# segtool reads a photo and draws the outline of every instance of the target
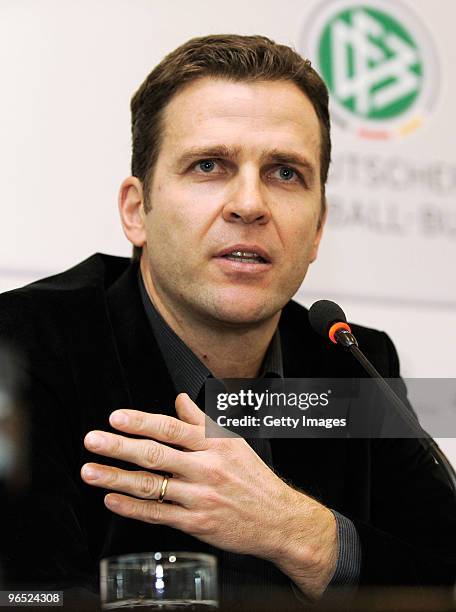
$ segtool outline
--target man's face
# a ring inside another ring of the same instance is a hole
[[[145,217],[146,244],[142,250],[151,274],[152,291],[166,307],[176,314],[185,311],[206,322],[230,324],[255,324],[275,316],[296,292],[304,279],[309,263],[315,259],[320,238],[319,219],[321,206],[320,159],[320,129],[316,114],[308,98],[291,82],[235,83],[220,79],[204,78],[190,84],[173,97],[165,110],[163,139],[154,172],[149,198],[151,209]]]

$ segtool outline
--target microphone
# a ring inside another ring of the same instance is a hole
[[[359,348],[358,343],[347,322],[345,314],[340,306],[334,302],[327,300],[319,300],[312,305],[308,314],[311,327],[318,334],[350,351],[363,368],[376,383],[382,392],[394,407],[401,417],[416,434],[425,451],[430,452],[435,462],[443,467],[449,480],[455,497],[456,497],[456,473],[445,455],[430,435],[424,430],[405,404]]]
[[[334,302],[327,300],[319,300],[313,304],[309,311],[309,320],[312,328],[320,335],[331,340],[335,344],[339,343],[348,348],[353,345],[357,346],[357,342],[355,338],[351,333],[351,329],[346,320],[345,314],[340,306]]]

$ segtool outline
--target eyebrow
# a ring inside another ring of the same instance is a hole
[[[184,151],[182,155],[180,155],[177,161],[179,166],[196,159],[215,158],[227,159],[225,160],[233,161],[240,155],[240,148],[236,147],[229,147],[225,145],[215,145],[217,146],[203,147],[193,147]]]
[[[216,158],[234,161],[240,156],[241,151],[241,147],[229,147],[225,145],[217,145],[208,147],[193,147],[184,151],[177,161],[178,166],[184,165],[196,159],[205,159]],[[312,179],[316,171],[314,165],[303,155],[295,151],[291,151],[275,148],[270,150],[263,150],[260,157],[262,163],[274,163],[287,165],[289,164],[299,166],[308,172]]]
[[[263,151],[262,156],[262,160],[266,162],[279,164],[300,166],[309,173],[310,177],[313,178],[315,173],[315,169],[314,164],[303,155],[297,152],[278,149],[273,149],[269,151]]]

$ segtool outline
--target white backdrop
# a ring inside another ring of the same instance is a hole
[[[0,7],[0,59],[1,64],[0,135],[1,201],[0,290],[7,290],[68,267],[96,251],[129,256],[131,247],[123,236],[116,211],[118,185],[129,172],[130,138],[129,100],[134,91],[162,56],[189,38],[210,33],[263,34],[293,46],[319,64],[315,49],[316,23],[331,2],[290,0],[278,4],[275,0],[231,0],[228,4],[205,0],[78,0],[2,0]],[[335,299],[344,307],[350,320],[388,331],[398,348],[404,377],[456,377],[456,310],[456,155],[454,144],[453,104],[456,98],[454,24],[456,6],[453,0],[402,0],[392,4],[405,10],[403,23],[418,35],[422,27],[430,44],[420,51],[433,60],[424,67],[430,101],[418,128],[407,135],[385,140],[362,138],[340,123],[333,126],[334,166],[328,189],[330,217],[320,254],[297,296],[306,306],[321,298]],[[448,438],[439,441],[456,464],[456,441]],[[388,0],[375,0],[378,6],[388,7]],[[427,330],[424,343],[417,331]]]

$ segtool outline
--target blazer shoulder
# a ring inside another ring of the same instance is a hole
[[[360,348],[384,377],[399,377],[399,360],[396,349],[388,334],[383,331],[354,323],[349,320],[349,325],[358,341]],[[296,345],[305,343],[316,348],[328,349],[327,353],[332,353],[331,349],[341,350],[332,344],[330,340],[320,337],[311,327],[308,316],[309,309],[295,301],[291,300],[283,309],[280,324],[280,334]],[[351,355],[345,355],[352,359]]]
[[[0,294],[0,307],[12,303],[16,303],[22,299],[32,298],[38,301],[43,296],[45,300],[53,295],[61,295],[66,292],[96,287],[106,289],[125,271],[130,263],[128,258],[96,253],[80,263],[60,273],[40,279],[22,287]]]
[[[65,325],[66,312],[79,313],[82,318],[88,317],[98,302],[102,301],[107,288],[125,271],[129,264],[129,259],[97,253],[71,268],[61,273],[41,279],[23,287],[0,294],[0,341],[21,346],[29,343],[32,338],[44,348],[54,338],[58,338],[60,328]]]
[[[282,312],[281,323],[294,328],[295,332],[300,326],[305,333],[311,328],[308,316],[309,312],[308,308],[293,300],[287,303]],[[376,341],[381,341],[381,338],[384,334],[384,332],[376,329],[360,325],[349,321],[349,324],[354,332],[355,335],[361,338],[375,342]]]

